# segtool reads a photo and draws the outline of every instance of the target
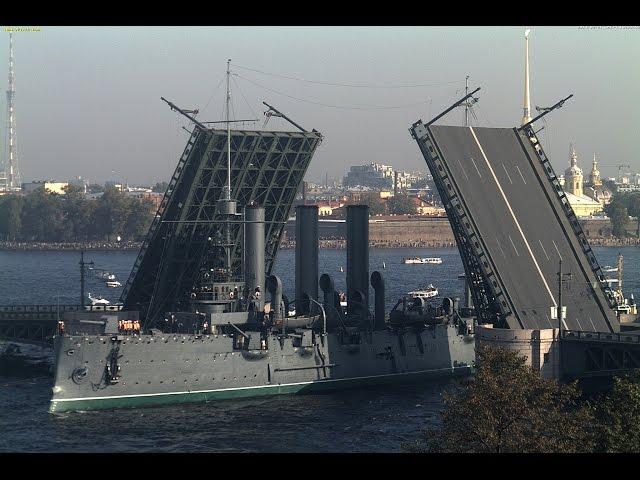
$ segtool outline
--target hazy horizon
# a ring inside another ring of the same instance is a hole
[[[271,103],[307,129],[317,129],[325,136],[309,167],[307,179],[313,181],[342,177],[350,165],[372,162],[390,164],[401,170],[428,170],[407,128],[418,119],[428,120],[462,96],[466,74],[471,89],[481,86],[474,125],[511,127],[521,124],[523,99],[524,27],[40,27],[38,32],[14,32],[15,102],[19,168],[23,182],[52,178],[63,182],[79,175],[91,182],[123,179],[134,185],[168,181],[186,142],[188,121],[160,101],[160,95],[185,108],[200,108],[199,120],[220,120],[223,114],[226,59],[232,59],[232,94],[235,118],[261,120],[244,128],[262,128],[264,101]],[[530,27],[531,106],[549,106],[573,92],[574,96],[563,108],[550,114],[541,135],[542,143],[558,174],[568,167],[569,144],[573,142],[586,177],[595,152],[603,177],[616,176],[618,163],[640,172],[640,160],[633,133],[640,121],[634,86],[639,76],[640,28],[589,28],[571,27]],[[0,47],[1,89],[7,90],[9,36],[5,26]],[[464,111],[456,109],[442,123],[462,124]],[[281,119],[272,118],[266,128],[290,129]],[[4,157],[5,124],[3,120],[1,151]],[[6,111],[6,97],[2,95],[2,116]]]

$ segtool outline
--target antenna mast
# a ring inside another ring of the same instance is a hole
[[[14,106],[15,90],[14,61],[13,50],[13,35],[10,31],[9,36],[10,44],[9,53],[8,88],[6,92],[7,106],[7,115],[6,122],[7,136],[5,158],[4,172],[0,172],[4,174],[4,186],[6,190],[14,190],[20,186],[20,177],[18,172],[17,163],[16,135],[15,128],[15,104]]]
[[[226,114],[227,136],[227,182],[225,198],[227,200],[231,200],[231,149],[230,142],[231,138],[230,129],[230,120],[229,116],[230,104],[230,63],[231,59],[228,59],[227,63],[226,80]]]

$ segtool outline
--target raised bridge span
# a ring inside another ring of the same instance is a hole
[[[410,129],[433,176],[451,223],[467,276],[471,280],[472,294],[480,321],[511,328],[540,329],[557,327],[557,321],[551,318],[551,307],[557,306],[559,260],[562,260],[562,271],[573,275],[564,281],[561,303],[567,307],[562,329],[598,332],[619,332],[619,324],[614,310],[615,304],[603,274],[560,184],[531,127],[515,128],[495,128],[430,125],[418,120]]]

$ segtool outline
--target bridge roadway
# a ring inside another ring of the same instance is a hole
[[[563,272],[573,274],[563,290],[563,303],[567,308],[564,329],[607,332],[619,330],[615,314],[609,306],[565,213],[548,179],[540,177],[545,174],[537,154],[524,134],[511,128],[493,128],[438,126],[429,126],[430,130],[478,229],[515,309],[515,317],[522,328],[532,329],[557,327],[557,320],[551,320],[550,306],[557,306],[559,258],[563,263]]]

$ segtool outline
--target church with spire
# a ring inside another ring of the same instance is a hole
[[[594,159],[588,181],[585,185],[585,183],[582,169],[578,165],[578,156],[572,143],[570,147],[570,153],[569,158],[570,164],[569,168],[565,170],[563,187],[567,198],[577,216],[589,216],[601,213],[605,202],[605,191],[609,194],[607,200],[610,199],[610,192],[602,187],[602,182],[600,178],[600,173],[597,168],[597,161]]]

